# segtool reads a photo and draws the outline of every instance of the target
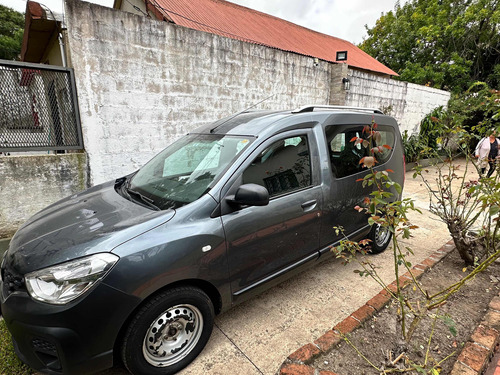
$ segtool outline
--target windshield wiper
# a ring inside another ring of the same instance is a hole
[[[153,200],[152,199],[145,196],[139,192],[134,190],[127,187],[125,187],[126,192],[130,195],[129,196],[132,194],[140,199],[142,203],[146,204],[148,206],[158,211],[162,210],[157,206],[155,205]]]

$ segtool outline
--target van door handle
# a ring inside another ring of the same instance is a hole
[[[301,204],[301,207],[304,209],[308,208],[312,206],[315,206],[317,202],[317,200],[312,200],[305,202]]]

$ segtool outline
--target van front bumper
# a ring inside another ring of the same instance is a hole
[[[124,293],[101,282],[101,283],[82,297],[66,305],[53,305],[33,300],[26,291],[18,291],[6,296],[0,281],[0,298],[1,310],[8,329],[12,335],[15,350],[20,359],[35,370],[50,374],[87,374],[103,370],[113,366],[113,348],[120,331],[131,313],[140,302],[138,298]]]

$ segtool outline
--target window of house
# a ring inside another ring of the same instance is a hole
[[[255,158],[250,166],[243,172],[243,183],[254,183],[266,187],[271,197],[288,193],[311,185],[311,177],[310,156],[307,138],[306,136],[297,136],[280,140],[267,147]]]
[[[369,149],[359,144],[355,145],[350,139],[357,138],[368,139],[368,134],[363,131],[363,126],[352,126],[346,127],[330,126],[325,129],[330,156],[332,170],[335,176],[339,178],[351,175],[360,172],[364,169],[359,162],[364,157],[370,155]],[[379,165],[388,161],[392,153],[395,138],[393,128],[385,126],[379,126],[377,129],[381,136],[378,142],[373,141],[371,147],[376,147],[385,145],[389,145],[391,149],[380,147],[375,156]]]

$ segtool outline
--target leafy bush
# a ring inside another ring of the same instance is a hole
[[[424,158],[430,158],[436,156],[438,151],[448,146],[450,141],[456,135],[454,116],[446,109],[441,106],[434,109],[424,117],[420,124],[420,129],[419,134],[408,135],[407,130],[403,134],[403,145],[407,162],[415,162]]]
[[[410,347],[416,347],[415,341],[411,341],[416,328],[428,318],[433,319],[426,340],[426,354],[413,362],[407,358],[397,367],[389,368],[385,366],[393,366],[399,360],[386,362],[379,367],[368,359],[350,340],[348,336],[339,331],[342,338],[380,374],[399,373],[413,373],[438,375],[441,370],[441,363],[448,359],[451,355],[439,360],[430,355],[434,331],[441,328],[435,323],[440,319],[439,309],[444,304],[469,281],[473,279],[500,258],[500,248],[498,242],[500,230],[500,176],[476,180],[467,180],[467,170],[470,166],[477,167],[472,160],[466,159],[465,168],[453,164],[453,159],[450,151],[445,149],[447,156],[437,166],[437,177],[417,165],[414,177],[420,176],[429,193],[430,199],[430,209],[446,224],[460,255],[471,271],[457,282],[439,291],[424,290],[411,271],[411,264],[406,257],[414,252],[400,241],[411,237],[411,230],[418,228],[410,222],[407,214],[411,211],[420,212],[411,198],[396,200],[401,193],[401,186],[390,178],[391,170],[378,170],[372,169],[376,162],[376,147],[372,147],[373,142],[379,135],[374,122],[371,127],[367,127],[362,131],[370,136],[366,144],[362,138],[355,137],[351,141],[366,147],[371,155],[363,157],[359,162],[370,171],[364,177],[359,179],[364,188],[372,186],[372,191],[355,210],[369,215],[368,221],[369,225],[378,225],[380,230],[392,232],[392,246],[395,282],[388,286],[378,273],[377,266],[365,257],[360,257],[359,254],[365,255],[370,245],[370,240],[353,241],[346,237],[342,227],[334,227],[336,233],[344,236],[339,245],[332,248],[333,252],[347,263],[356,261],[363,269],[353,271],[363,277],[369,276],[382,286],[387,294],[398,303],[395,332],[402,340],[395,340],[387,353],[397,353],[404,357]],[[416,136],[409,136],[405,132],[404,137],[409,155],[421,156],[420,148],[430,148]],[[403,289],[407,283],[412,285],[413,289],[421,294],[421,299],[412,299]],[[444,322],[453,335],[456,331],[453,320],[445,317]],[[459,138],[463,129],[452,129]],[[475,226],[482,228],[480,232],[475,233],[471,231]],[[407,280],[399,275],[407,270]],[[466,157],[471,152],[465,152]],[[425,348],[421,343],[421,350]]]
[[[436,108],[431,112],[424,117],[420,124],[420,137],[423,143],[429,147],[436,149],[437,147],[437,140],[442,134],[443,130],[443,126],[440,120],[443,116],[445,112],[442,106]]]
[[[500,91],[491,89],[485,82],[475,82],[464,92],[452,95],[447,108],[437,107],[424,117],[420,124],[420,131],[418,136],[407,136],[403,141],[409,144],[404,148],[408,150],[407,159],[411,158],[417,149],[420,154],[424,153],[431,154],[436,151],[446,149],[453,152],[452,148],[458,148],[474,150],[479,139],[489,134],[491,129],[496,129],[500,134]],[[422,155],[416,155],[417,161]]]
[[[404,131],[402,138],[404,150],[405,158],[406,162],[409,163],[415,162],[422,159],[426,149],[426,145],[421,141],[420,136],[416,134],[408,135],[408,131]]]
[[[492,89],[484,82],[476,82],[466,91],[457,95],[453,95],[448,104],[448,112],[453,114],[453,120],[455,127],[463,129],[471,136],[468,143],[468,147],[474,149],[477,141],[488,133],[490,129],[496,128],[498,130],[500,127],[500,91]]]

